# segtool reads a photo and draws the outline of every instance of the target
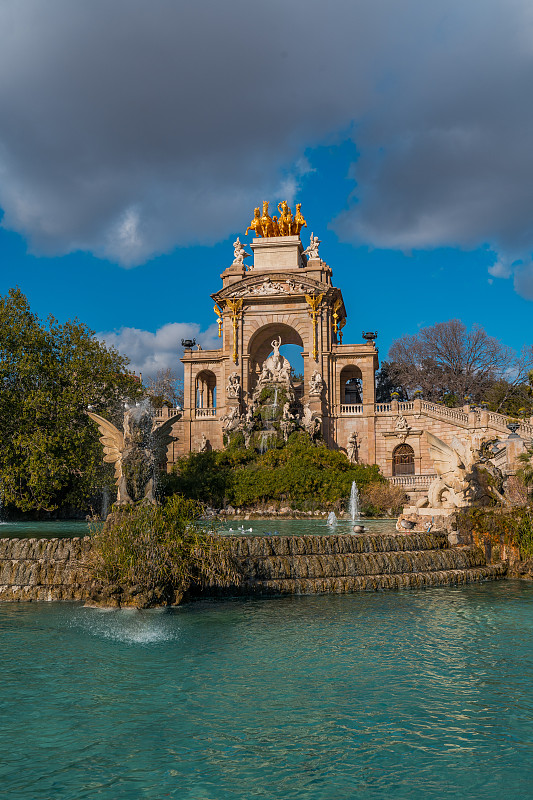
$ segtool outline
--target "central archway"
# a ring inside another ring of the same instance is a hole
[[[272,341],[281,336],[282,345],[292,344],[304,348],[303,340],[298,331],[290,326],[283,323],[270,323],[258,329],[250,338],[248,345],[248,353],[251,359],[261,364],[272,351]]]
[[[282,342],[280,352],[288,359],[295,374],[303,373],[303,358],[304,344],[302,338],[297,330],[289,325],[279,322],[274,322],[265,325],[258,329],[250,338],[248,343],[249,365],[249,386],[253,392],[262,365],[272,352],[272,342],[280,337]],[[293,357],[296,348],[300,349],[297,358]],[[300,395],[303,390],[303,381],[301,383],[300,391],[296,393]]]

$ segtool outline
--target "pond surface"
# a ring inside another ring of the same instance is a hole
[[[374,533],[396,533],[395,525],[397,519],[358,519],[355,523],[347,519],[339,519],[335,525],[328,525],[326,518],[311,518],[307,519],[253,519],[245,521],[239,520],[229,520],[219,526],[218,530],[222,533],[241,535],[245,533],[252,535],[317,535],[346,534],[352,532],[354,524],[363,524],[367,532]]]
[[[531,797],[533,781],[533,584],[506,581],[469,586],[371,594],[227,600],[189,605],[172,612],[97,611],[72,604],[0,604],[0,640],[2,644],[0,793],[11,800],[255,800],[382,800]]]
[[[336,525],[329,526],[325,518],[312,518],[310,519],[257,519],[246,521],[239,519],[226,521],[217,523],[217,529],[222,533],[242,535],[243,530],[251,535],[275,534],[280,535],[325,535],[333,533],[351,533],[354,523],[346,519],[339,520]],[[86,521],[74,521],[16,522],[0,522],[0,538],[48,538],[81,537],[89,534],[89,528]],[[357,520],[357,523],[362,523],[369,532],[384,533],[395,532],[395,520]]]
[[[88,522],[81,520],[72,520],[62,521],[26,521],[10,522],[0,521],[0,538],[51,538],[82,537],[89,534]]]

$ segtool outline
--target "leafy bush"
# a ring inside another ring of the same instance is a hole
[[[380,474],[378,466],[353,465],[342,452],[330,450],[324,443],[313,444],[306,433],[298,431],[292,433],[286,446],[272,448],[261,454],[242,448],[230,448],[226,451],[197,454],[192,453],[179,460],[173,474],[164,480],[166,493],[177,491],[201,501],[220,507],[226,501],[235,506],[254,506],[269,503],[288,504],[297,508],[341,508],[350,494],[351,484],[355,480],[360,490],[369,483],[387,483]]]
[[[94,577],[105,583],[137,588],[140,593],[156,589],[167,601],[179,598],[192,584],[203,585],[214,580],[223,585],[239,580],[231,561],[226,541],[213,532],[204,530],[195,523],[202,508],[193,500],[175,494],[164,506],[141,504],[117,508],[108,518],[104,525],[93,532],[94,542],[92,566]]]
[[[361,494],[361,509],[364,516],[381,516],[385,515],[394,516],[398,516],[407,501],[407,497],[404,490],[398,486],[394,486],[388,483],[378,482],[372,482],[363,487]]]
[[[495,547],[503,544],[518,547],[522,559],[533,558],[533,512],[528,508],[507,508],[471,508],[462,510],[458,516],[458,528],[461,533],[471,533],[476,538],[486,539]]]

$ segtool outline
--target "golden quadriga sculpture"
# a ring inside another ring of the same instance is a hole
[[[254,216],[244,235],[248,235],[249,231],[253,231],[256,237],[265,237],[263,238],[286,236],[299,235],[302,228],[308,226],[301,212],[301,203],[296,204],[296,212],[294,216],[286,200],[278,204],[279,217],[275,215],[271,217],[268,212],[269,202],[263,201],[262,214],[259,207],[255,208],[254,212]]]

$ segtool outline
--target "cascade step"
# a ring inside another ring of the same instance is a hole
[[[342,576],[318,578],[298,578],[279,580],[250,580],[239,586],[221,591],[225,594],[263,595],[282,594],[342,594],[363,591],[376,591],[400,589],[432,587],[448,585],[463,585],[469,583],[503,579],[506,575],[507,568],[505,564],[500,563],[485,566],[462,569],[438,570],[423,572],[395,573],[352,576]]]

